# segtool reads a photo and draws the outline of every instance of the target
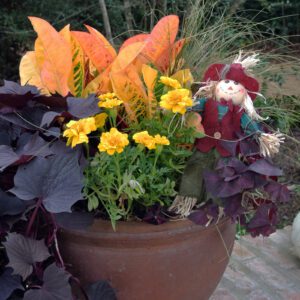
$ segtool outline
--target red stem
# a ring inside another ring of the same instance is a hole
[[[42,203],[42,198],[39,198],[36,204],[36,206],[33,212],[29,221],[29,223],[27,227],[25,235],[28,237],[30,234],[32,227],[37,215],[39,209]]]

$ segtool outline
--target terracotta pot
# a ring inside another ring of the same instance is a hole
[[[208,299],[215,289],[226,267],[233,247],[235,236],[235,225],[228,219],[223,219],[217,226],[213,225],[206,228],[194,224],[188,220],[180,221],[173,221],[157,226],[140,222],[118,222],[116,233],[112,230],[110,222],[96,220],[92,227],[85,231],[61,231],[59,237],[60,246],[65,263],[71,264],[70,270],[85,284],[102,279],[109,280],[116,291],[118,300],[200,300]]]

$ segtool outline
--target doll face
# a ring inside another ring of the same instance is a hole
[[[217,84],[216,89],[216,98],[219,102],[222,98],[223,99],[227,101],[232,100],[233,104],[236,105],[241,105],[246,95],[246,90],[243,85],[235,81],[226,79],[222,80]]]

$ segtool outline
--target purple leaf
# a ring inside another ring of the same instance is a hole
[[[82,176],[77,157],[71,154],[62,155],[46,158],[42,158],[38,157],[28,164],[19,166],[18,170],[14,178],[14,182],[15,186],[10,191],[23,200],[31,200],[37,198],[41,198],[46,209],[50,212],[56,213],[65,212],[71,212],[71,206],[83,197],[81,191],[83,187]]]
[[[287,186],[274,181],[270,182],[264,187],[264,188],[266,192],[270,195],[272,201],[279,202],[288,202],[290,199],[290,192],[287,187]]]
[[[12,275],[12,271],[14,271],[10,268],[6,268],[4,272],[0,275],[0,300],[7,300],[14,290],[18,289],[23,290],[25,290],[24,289],[21,283],[21,277],[17,275]]]
[[[0,145],[0,171],[2,171],[8,166],[14,163],[15,162],[19,159],[19,157],[13,150],[10,146],[4,145]]]
[[[11,147],[5,146],[0,146],[0,170],[3,170],[10,165],[14,163],[22,163],[26,162],[32,156],[36,156],[45,157],[49,155],[54,154],[53,153],[48,145],[50,144],[40,137],[38,133],[32,135],[28,133],[24,133],[20,138],[17,145],[17,149],[15,152]]]
[[[26,207],[24,202],[18,198],[14,196],[9,195],[0,189],[0,216],[9,215],[16,215],[21,213],[24,211]]]
[[[237,143],[237,141],[221,141],[220,143],[223,148],[228,151],[231,155],[232,156],[236,156],[237,152],[238,141]]]
[[[84,118],[92,116],[102,111],[98,106],[99,99],[94,95],[92,94],[85,99],[86,98],[81,98],[69,97],[67,98],[68,112],[72,115],[77,118]]]
[[[73,300],[71,289],[69,282],[70,274],[63,269],[58,267],[54,264],[52,264],[46,268],[44,272],[43,280],[43,284],[40,289],[31,289],[26,292],[24,296],[24,300]]]
[[[283,173],[281,169],[273,165],[265,159],[259,159],[250,165],[248,168],[249,171],[252,171],[256,173],[268,176],[281,176]]]
[[[258,155],[260,151],[259,150],[259,146],[257,142],[255,140],[251,139],[245,139],[240,141],[240,151],[243,156],[249,156]]]
[[[89,300],[100,300],[98,299],[105,300],[117,300],[117,298],[114,290],[107,281],[98,281],[90,285],[86,288],[86,292],[88,296]]]
[[[225,215],[231,217],[234,221],[238,220],[241,215],[245,212],[245,208],[241,206],[242,194],[238,194],[234,196],[222,199],[222,200],[224,207],[224,211]]]
[[[272,233],[275,232],[276,228],[275,226],[277,223],[276,211],[276,207],[273,203],[269,203],[267,204],[262,204],[262,205],[258,207],[254,216],[247,225],[247,229],[251,234],[253,237],[258,236],[260,233],[264,236],[268,236]]]
[[[205,226],[209,220],[207,214],[204,210],[200,209],[189,214],[188,219],[195,223],[195,224]]]
[[[50,126],[50,125],[53,121],[55,117],[59,116],[61,113],[53,111],[49,111],[44,114],[42,119],[41,122],[40,126],[42,127],[47,126],[47,127]]]
[[[46,246],[43,240],[36,240],[29,238],[27,238],[20,234],[14,233],[9,233],[6,240],[3,244],[6,250],[7,255],[9,259],[9,266],[14,270],[14,274],[21,275],[24,281],[32,272],[33,270],[33,264],[36,262],[41,262],[48,258],[50,255]]]
[[[60,213],[54,214],[54,218],[58,226],[62,228],[68,229],[81,230],[86,228],[91,225],[92,225],[94,218],[93,219],[93,214],[85,212],[76,212],[68,213],[62,212],[64,213]]]
[[[12,81],[8,81],[4,80],[4,86],[0,87],[0,94],[12,94],[25,95],[29,93],[30,93],[33,95],[35,95],[39,93],[38,89],[34,86],[29,85],[21,86],[21,85],[17,83]]]

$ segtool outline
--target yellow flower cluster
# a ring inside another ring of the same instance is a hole
[[[118,153],[122,153],[125,147],[129,144],[128,135],[120,132],[115,128],[111,128],[109,132],[102,133],[100,143],[98,147],[99,151],[102,152],[106,152],[110,155],[112,155],[116,152]]]
[[[169,145],[170,143],[168,139],[164,136],[161,136],[158,134],[154,136],[149,135],[148,131],[142,131],[144,132],[140,132],[133,135],[133,138],[136,143],[141,144],[148,148],[149,150],[154,149],[155,149],[157,145]]]
[[[193,101],[190,96],[190,91],[187,89],[179,88],[181,89],[177,89],[169,91],[168,93],[161,96],[160,106],[165,109],[168,110],[172,110],[173,114],[174,113],[186,114],[185,113],[188,107],[192,107],[193,105]]]
[[[181,88],[181,85],[178,80],[170,78],[171,77],[161,76],[160,78],[160,82],[167,86],[171,87],[175,89],[177,89]]]
[[[113,108],[122,104],[124,102],[118,98],[115,93],[105,93],[107,94],[103,94],[98,97],[100,100],[98,104],[99,107],[108,108]]]
[[[71,145],[72,148],[76,146],[78,144],[84,143],[88,143],[88,139],[87,135],[93,131],[97,129],[95,122],[95,120],[92,116],[88,118],[81,119],[77,121],[72,120],[66,124],[67,129],[64,131],[63,136],[68,138],[67,142],[67,146]]]

